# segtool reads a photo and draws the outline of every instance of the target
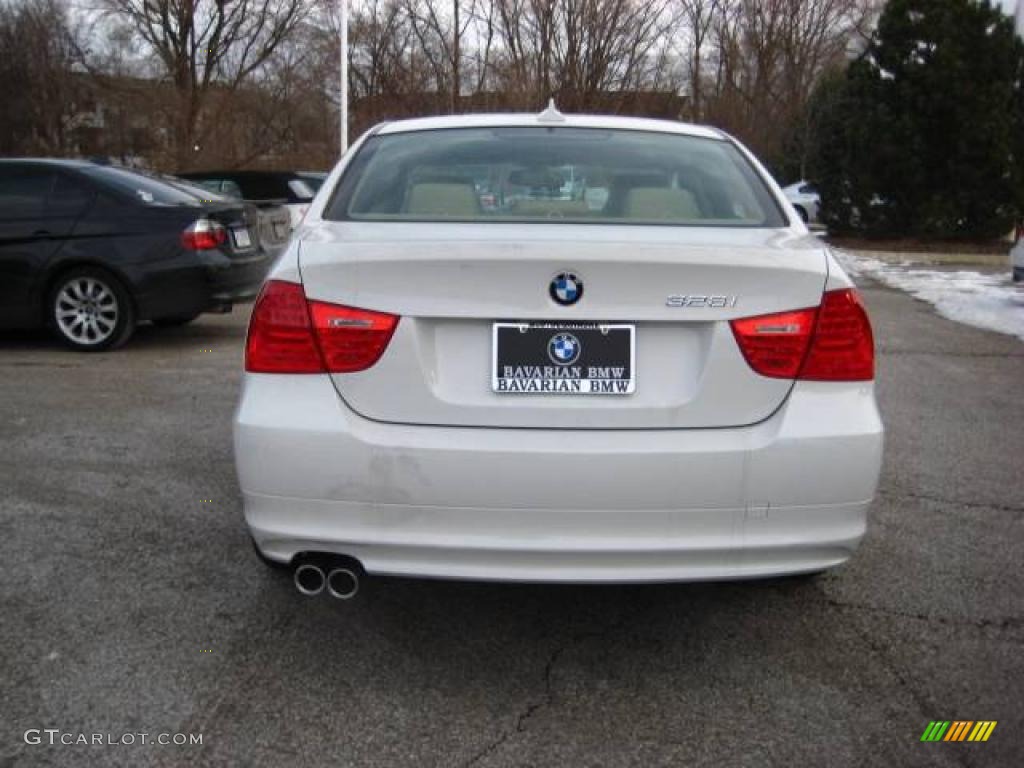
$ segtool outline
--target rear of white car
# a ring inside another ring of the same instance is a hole
[[[387,125],[364,137],[331,175],[255,306],[247,343],[245,378],[235,426],[236,458],[249,529],[262,555],[281,564],[346,562],[372,573],[435,577],[537,581],[608,582],[741,578],[823,570],[847,560],[863,535],[881,461],[882,429],[873,394],[873,349],[870,325],[856,292],[826,248],[786,215],[780,192],[753,158],[729,138],[710,129],[644,120],[548,114],[425,119]]]
[[[782,192],[789,201],[804,223],[817,223],[820,205],[820,195],[815,186],[807,181],[802,180],[782,188]]]

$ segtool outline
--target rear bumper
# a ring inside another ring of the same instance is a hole
[[[847,560],[865,532],[867,508],[875,492],[882,455],[882,429],[871,385],[800,383],[780,410],[764,422],[745,428],[700,430],[560,430],[448,428],[383,424],[358,417],[341,402],[327,377],[247,374],[235,422],[236,460],[249,529],[265,556],[285,563],[302,551],[336,552],[358,558],[368,572],[432,577],[537,581],[659,581],[756,577],[825,569]]]
[[[276,254],[258,247],[249,255],[230,257],[218,251],[200,252],[183,252],[177,258],[146,267],[145,273],[138,278],[139,290],[136,296],[140,319],[193,314],[227,308],[234,304],[253,300],[259,291]]]

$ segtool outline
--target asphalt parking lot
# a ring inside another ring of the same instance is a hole
[[[878,339],[880,401],[888,431],[884,473],[867,540],[846,568],[814,580],[632,587],[510,586],[372,579],[353,603],[299,597],[287,576],[266,569],[254,556],[244,529],[232,461],[230,423],[239,376],[245,315],[209,316],[182,330],[143,328],[123,351],[92,356],[66,352],[44,334],[3,334],[0,349],[0,766],[340,765],[345,766],[1020,766],[1024,757],[1024,343],[949,321],[902,293],[870,284],[865,291]],[[50,728],[73,734],[202,734],[203,745],[37,745],[25,743],[25,730]],[[920,743],[925,726],[933,720],[998,720],[987,744]]]

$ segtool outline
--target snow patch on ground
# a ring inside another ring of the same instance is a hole
[[[939,314],[951,320],[1016,336],[1024,341],[1024,283],[1019,287],[1014,285],[1007,270],[1002,273],[985,273],[969,270],[942,270],[914,267],[905,262],[901,264],[888,263],[875,259],[837,251],[836,256],[850,276],[862,275],[908,293],[933,305]]]

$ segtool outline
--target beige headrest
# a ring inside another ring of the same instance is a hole
[[[462,183],[422,182],[413,184],[409,190],[405,208],[407,213],[417,215],[447,217],[476,217],[480,212],[479,200],[471,183]]]
[[[701,213],[694,196],[690,191],[681,189],[646,187],[637,187],[627,191],[624,207],[624,216],[631,219],[687,221],[702,219]]]

